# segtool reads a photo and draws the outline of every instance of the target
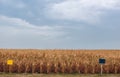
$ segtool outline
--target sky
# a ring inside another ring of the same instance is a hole
[[[54,49],[120,49],[120,0],[0,0],[0,48],[25,49]]]

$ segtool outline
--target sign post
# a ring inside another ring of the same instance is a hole
[[[9,65],[9,73],[11,73],[11,67],[13,64],[13,60],[7,60],[7,65]]]
[[[103,73],[103,64],[105,64],[106,60],[104,58],[100,58],[99,61],[100,66],[101,64],[101,76]]]
[[[101,63],[101,76],[103,72],[103,65]]]

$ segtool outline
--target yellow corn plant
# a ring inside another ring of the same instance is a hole
[[[59,50],[55,49],[51,50],[53,49],[40,50],[36,49],[0,49],[0,72],[23,73],[80,73],[80,74],[84,73],[86,74],[93,73],[91,74],[100,73],[100,64],[98,62],[99,58],[104,58],[106,59],[106,63],[107,64],[103,65],[103,73],[116,73],[114,74],[120,73],[120,50],[74,50],[76,49],[70,50],[64,49]],[[14,61],[12,66],[7,65],[6,61],[9,60],[9,59]]]

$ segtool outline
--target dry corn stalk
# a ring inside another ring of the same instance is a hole
[[[104,65],[104,69],[103,72],[106,73],[120,73],[120,63],[119,65],[120,57],[120,50],[42,50],[26,49],[27,50],[21,49],[23,50],[17,49],[0,49],[0,72],[15,72],[17,68],[17,72],[20,73],[37,73],[35,72],[44,73],[94,73],[92,74],[101,72],[100,71],[100,65],[98,63],[98,59],[101,58],[101,57],[106,59],[107,63],[106,64],[108,65]],[[6,65],[6,60],[8,60],[9,59],[13,59],[15,63],[14,65],[9,68],[7,64]]]

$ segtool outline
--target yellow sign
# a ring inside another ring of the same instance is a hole
[[[13,65],[13,60],[7,60],[7,65]]]

